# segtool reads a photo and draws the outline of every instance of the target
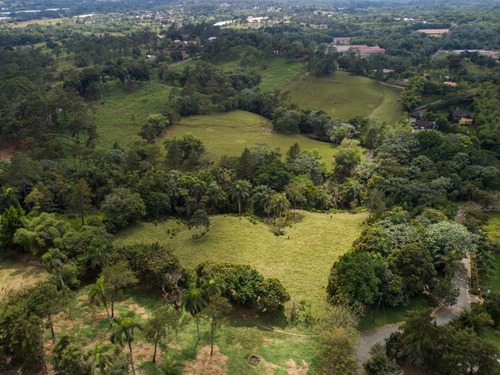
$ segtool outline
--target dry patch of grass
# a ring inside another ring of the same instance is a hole
[[[0,263],[0,299],[6,296],[10,291],[14,291],[22,289],[35,284],[40,281],[46,278],[48,275],[44,266],[35,262],[11,261],[4,261]]]
[[[202,348],[194,361],[186,361],[183,374],[188,375],[224,375],[227,373],[226,368],[226,364],[228,357],[220,353],[218,346],[214,345],[213,355],[214,356],[210,357],[210,344]]]
[[[304,375],[308,373],[309,364],[305,361],[303,359],[302,364],[302,366],[298,365],[293,359],[290,359],[286,361],[286,363],[289,367],[288,371],[286,372],[290,375]]]

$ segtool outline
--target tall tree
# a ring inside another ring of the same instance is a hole
[[[231,185],[231,192],[232,198],[237,200],[238,204],[238,209],[240,216],[242,212],[243,202],[250,194],[251,184],[246,180],[235,180]]]
[[[207,318],[209,320],[211,329],[210,332],[210,341],[211,347],[210,356],[213,357],[214,336],[216,328],[220,326],[222,316],[230,312],[232,308],[231,304],[229,302],[225,297],[221,297],[220,295],[215,295],[217,296],[212,297],[207,306],[204,308],[203,313]]]
[[[73,188],[70,201],[70,205],[77,215],[81,220],[81,224],[84,225],[84,216],[87,211],[92,207],[91,203],[91,199],[93,196],[91,189],[83,177],[78,182]]]
[[[195,319],[197,328],[198,342],[200,339],[200,329],[199,325],[200,319],[200,313],[205,306],[206,306],[206,302],[203,298],[201,290],[194,285],[190,285],[192,286],[188,289],[183,291],[181,302],[184,309]]]
[[[96,284],[91,284],[88,288],[88,296],[90,303],[94,304],[98,306],[102,304],[105,307],[107,314],[110,329],[112,326],[112,320],[110,312],[108,307],[109,299],[109,293],[110,285],[106,283],[106,282],[103,276],[102,276],[97,279]]]
[[[41,258],[41,262],[46,265],[48,272],[53,274],[57,276],[60,281],[62,286],[66,285],[65,284],[62,276],[62,272],[64,268],[64,263],[67,259],[67,256],[58,249],[56,248],[50,248]]]
[[[105,284],[109,286],[106,291],[110,297],[111,307],[111,317],[114,317],[114,302],[116,294],[120,289],[137,283],[138,280],[134,273],[131,269],[127,261],[123,260],[119,261],[115,264],[104,267],[101,274],[104,279]]]
[[[153,312],[153,317],[148,320],[144,327],[144,335],[147,341],[154,344],[154,350],[152,362],[156,363],[157,346],[164,340],[174,331],[176,332],[181,323],[180,320],[182,314],[181,310],[176,310],[168,305],[159,308]]]
[[[117,324],[117,326],[110,338],[112,343],[119,343],[123,346],[123,339],[127,342],[129,348],[131,365],[133,374],[136,375],[136,369],[133,354],[132,347],[132,343],[134,339],[134,329],[142,329],[142,327],[132,319],[130,317],[126,317],[122,319],[114,318],[114,320]]]
[[[285,211],[289,209],[290,205],[285,193],[277,193],[272,196],[271,203],[271,207],[275,212],[277,215],[279,219],[279,226],[278,230],[281,231],[282,215],[283,211]]]
[[[30,311],[35,313],[39,316],[48,320],[46,325],[50,328],[53,344],[55,341],[55,332],[54,334],[52,316],[63,310],[68,303],[72,295],[70,291],[67,287],[57,288],[56,285],[50,282],[43,282],[36,285],[36,287],[31,290],[27,303]]]

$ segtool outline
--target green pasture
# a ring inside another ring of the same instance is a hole
[[[491,242],[494,246],[498,246],[500,243],[500,212],[485,212],[489,215],[489,220],[487,224],[484,228],[484,230],[488,233],[488,237]]]
[[[140,131],[141,127],[146,121],[148,115],[158,112],[166,108],[168,101],[168,95],[170,88],[163,84],[155,82],[150,82],[138,84],[131,84],[126,88],[118,81],[111,81],[108,85],[103,94],[103,102],[95,102],[92,116],[97,127],[98,137],[97,145],[106,148],[110,148],[116,140],[122,147],[130,144],[134,136],[137,136]]]
[[[164,136],[168,138],[189,133],[201,139],[208,150],[218,157],[223,155],[240,156],[245,147],[251,147],[263,142],[268,143],[272,149],[279,148],[284,156],[293,144],[298,142],[302,150],[317,150],[323,161],[329,168],[333,161],[334,147],[329,143],[313,140],[297,134],[288,135],[273,133],[271,122],[265,118],[258,115],[243,111],[234,111],[232,112],[186,117],[181,119],[180,124],[168,128]]]
[[[332,117],[346,121],[357,116],[366,117],[376,120],[392,123],[401,118],[402,111],[397,101],[401,90],[384,86],[369,78],[351,75],[347,72],[337,71],[334,75],[327,77],[316,77],[309,75],[300,78],[283,89],[289,92],[291,101],[298,104],[301,109],[323,109]]]
[[[174,249],[183,266],[193,268],[203,260],[223,261],[251,265],[266,277],[277,277],[297,301],[305,299],[313,302],[313,307],[322,306],[326,294],[325,290],[330,269],[336,259],[348,250],[360,233],[368,214],[325,214],[300,211],[301,219],[291,227],[285,228],[286,234],[278,237],[273,234],[269,225],[261,222],[251,223],[248,218],[228,215],[219,215],[211,217],[210,231],[200,239],[190,237],[195,230],[188,230],[185,225],[174,220],[168,220],[160,223],[156,226],[152,223],[139,223],[116,236],[114,245],[118,246],[136,243],[147,243],[158,242]]]

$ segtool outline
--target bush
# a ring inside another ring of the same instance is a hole
[[[247,265],[232,264],[223,262],[217,263],[209,261],[201,262],[197,267],[195,271],[198,278],[198,282],[202,284],[215,277],[223,280],[226,288],[223,296],[228,298],[232,304],[244,305],[248,305],[256,302],[260,294],[260,288],[264,278],[259,272]]]
[[[259,308],[264,312],[267,311],[272,312],[283,308],[284,304],[290,300],[290,296],[279,280],[275,278],[270,278],[263,281],[260,286],[258,301]]]

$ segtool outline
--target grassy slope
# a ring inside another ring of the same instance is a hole
[[[38,264],[34,264],[22,262],[17,262],[5,260],[0,263],[0,300],[11,290],[18,290],[34,284],[48,276],[45,267]]]
[[[134,136],[137,136],[142,126],[146,121],[148,114],[156,113],[165,108],[168,102],[169,87],[160,83],[154,82],[143,83],[138,85],[135,90],[125,91],[120,82],[114,81],[109,83],[109,87],[104,94],[105,104],[95,103],[95,121],[98,131],[98,146],[110,148],[116,140],[121,146],[125,146],[129,144]]]
[[[186,133],[190,133],[202,139],[207,149],[218,157],[223,155],[240,156],[245,147],[251,147],[260,142],[266,142],[273,148],[279,148],[284,155],[296,141],[300,144],[302,150],[312,150],[317,149],[323,160],[329,167],[333,161],[333,155],[335,151],[331,144],[309,139],[300,135],[285,135],[272,133],[272,126],[269,120],[251,113],[242,111],[227,112],[201,116],[183,117],[179,125],[175,125],[167,130],[165,137],[179,136]]]
[[[486,212],[490,217],[488,224],[484,228],[488,233],[489,238],[491,242],[497,245],[500,243],[500,212]],[[490,288],[492,292],[500,292],[500,254],[494,254],[495,274],[488,280],[487,285],[483,286],[483,292]],[[489,339],[492,341],[500,348],[500,330],[488,329],[482,336]]]
[[[285,88],[290,94],[290,99],[304,109],[323,109],[331,116],[346,121],[357,116],[365,116],[382,121],[393,122],[400,117],[400,111],[397,101],[400,90],[383,86],[366,77],[352,76],[347,72],[339,71],[332,76],[319,78],[308,75],[297,80]]]
[[[222,215],[212,217],[210,230],[207,235],[195,241],[191,237],[191,232],[186,227],[171,220],[161,223],[156,227],[151,223],[141,223],[118,235],[114,245],[121,245],[145,242],[159,242],[170,246],[174,249],[182,264],[187,267],[194,267],[202,261],[207,259],[252,265],[266,277],[277,277],[297,300],[303,299],[312,300],[316,306],[324,297],[329,271],[336,258],[348,250],[361,231],[362,223],[366,218],[366,214],[339,214],[333,215],[302,212],[303,220],[286,229],[286,234],[278,238],[271,233],[270,227],[263,223],[251,224],[247,218]],[[175,228],[177,235],[172,238],[166,232]]]

